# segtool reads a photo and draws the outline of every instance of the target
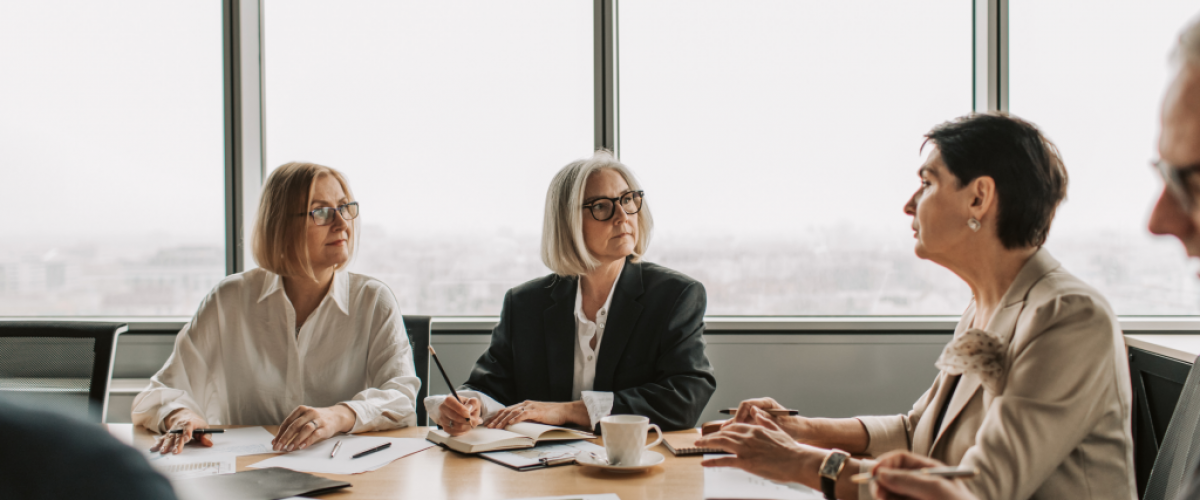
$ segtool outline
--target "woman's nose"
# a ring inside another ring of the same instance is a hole
[[[915,212],[917,203],[917,193],[914,193],[906,203],[903,208],[905,214],[911,216],[915,216]]]
[[[631,215],[626,212],[624,207],[618,204],[614,208],[614,213],[613,220],[614,224],[622,223],[627,221],[631,219]]]

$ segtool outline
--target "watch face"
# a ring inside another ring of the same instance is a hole
[[[820,475],[828,478],[835,479],[840,472],[843,465],[849,454],[836,450],[827,457],[821,470]]]

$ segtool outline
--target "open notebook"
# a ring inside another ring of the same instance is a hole
[[[566,428],[528,422],[522,422],[500,429],[476,428],[465,434],[455,437],[439,429],[431,429],[425,438],[436,444],[443,445],[453,450],[469,454],[496,450],[530,448],[540,442],[591,439],[595,437],[592,433]]]

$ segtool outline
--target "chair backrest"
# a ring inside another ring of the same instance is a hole
[[[92,422],[101,423],[105,421],[113,362],[118,335],[128,330],[125,323],[74,322],[56,321],[20,321],[16,322],[0,322],[0,397],[17,404],[53,410]]]
[[[427,426],[427,418],[424,400],[428,393],[429,369],[429,360],[428,347],[430,343],[430,316],[403,315],[403,319],[408,335],[413,354],[415,371],[421,383],[415,403],[418,426]]]
[[[1144,495],[1142,500],[1173,500],[1177,498],[1181,489],[1185,488],[1192,474],[1200,463],[1200,402],[1200,366],[1193,362],[1169,423],[1154,463]]]

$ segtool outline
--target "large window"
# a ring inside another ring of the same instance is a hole
[[[538,256],[544,199],[551,176],[567,162],[591,155],[596,135],[596,85],[615,82],[618,153],[641,179],[658,223],[647,259],[691,275],[707,285],[710,315],[958,315],[970,299],[969,290],[947,270],[915,257],[910,222],[901,208],[916,187],[924,132],[942,122],[969,113],[977,90],[973,1],[953,0],[802,2],[787,0],[629,0],[616,3],[616,78],[596,78],[595,0],[413,1],[262,0],[263,124],[248,112],[244,130],[264,130],[266,172],[288,161],[315,161],[345,172],[362,206],[361,245],[351,269],[387,281],[407,312],[437,315],[496,315],[506,289],[548,272]],[[0,162],[14,214],[0,243],[0,315],[187,315],[225,273],[225,152],[224,117],[221,2],[185,0],[175,2],[57,0],[53,2],[0,1]],[[1122,315],[1200,315],[1200,288],[1176,241],[1149,236],[1144,222],[1160,186],[1146,162],[1155,155],[1159,103],[1170,72],[1167,53],[1196,6],[1188,1],[1013,0],[1000,47],[1004,108],[1039,125],[1063,152],[1072,183],[1047,245],[1065,266],[1101,290]],[[243,70],[253,71],[254,54],[243,52]]]
[[[197,1],[0,1],[0,164],[8,213],[0,243],[0,315],[185,315],[193,313],[201,297],[224,276],[224,134],[220,2]]]
[[[313,161],[344,171],[362,207],[361,249],[350,269],[382,279],[392,287],[405,311],[443,315],[498,315],[505,290],[547,272],[538,255],[545,191],[553,174],[567,162],[590,155],[593,143],[593,32],[591,0],[424,2],[366,1],[359,2],[274,0],[265,3],[264,33],[268,170],[289,161]]]
[[[1186,20],[1196,13],[1195,1],[1178,0],[1147,2],[1097,2],[1081,0],[1010,1],[1010,111],[1039,125],[1060,149],[1070,176],[1068,200],[1060,208],[1047,247],[1071,270],[1104,293],[1119,314],[1200,314],[1200,295],[1194,273],[1187,270],[1182,247],[1172,238],[1153,238],[1146,229],[1147,215],[1162,185],[1147,163],[1155,156],[1161,98],[1170,77],[1168,57]]]
[[[648,258],[702,280],[709,294],[709,315],[814,315],[959,314],[965,306],[970,292],[948,272],[913,256],[910,220],[901,209],[916,187],[922,134],[938,123],[972,111],[972,4],[959,0],[818,2],[682,0],[620,3],[620,156],[642,179],[658,225]]]

